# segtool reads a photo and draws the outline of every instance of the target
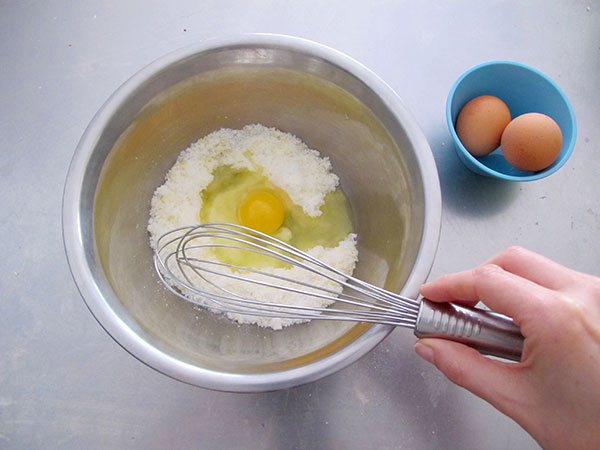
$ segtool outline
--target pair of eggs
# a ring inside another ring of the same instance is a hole
[[[506,104],[499,98],[489,95],[483,95],[470,100],[462,109],[458,115],[455,128],[458,136],[465,148],[474,156],[485,156],[501,146],[504,157],[512,166],[520,170],[535,172],[549,167],[559,156],[562,146],[562,134],[559,126],[552,118],[544,114],[534,112],[523,114],[511,120],[511,114]]]

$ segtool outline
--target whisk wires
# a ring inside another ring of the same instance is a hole
[[[305,320],[321,319],[376,323],[410,327],[415,325],[420,302],[393,293],[353,277],[284,242],[267,235],[239,225],[220,223],[212,223],[176,229],[162,235],[156,243],[154,259],[157,274],[168,289],[176,295],[200,306],[228,313],[256,316]],[[286,271],[270,271],[219,260],[214,254],[222,250],[248,253],[269,259],[279,266],[294,267],[310,272],[318,283],[309,283],[288,275]],[[274,289],[306,300],[287,303],[271,302],[266,293]],[[315,297],[332,306],[314,306]],[[222,281],[235,279],[235,283]],[[259,291],[263,297],[256,298]]]

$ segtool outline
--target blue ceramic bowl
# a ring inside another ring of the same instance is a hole
[[[491,61],[474,66],[461,75],[451,88],[447,101],[446,108],[447,123],[459,158],[469,169],[481,175],[514,181],[531,181],[543,178],[557,171],[570,158],[576,139],[576,122],[574,113],[568,99],[557,85],[549,78],[538,70],[520,63],[505,61]],[[463,106],[470,100],[481,95],[493,95],[503,100],[508,107],[513,118],[525,113],[536,112],[545,114],[554,119],[561,129],[563,138],[563,145],[557,160],[546,169],[536,172],[525,172],[512,167],[503,156],[500,147],[490,154],[482,157],[475,157],[469,153],[459,140],[455,130],[456,119]]]

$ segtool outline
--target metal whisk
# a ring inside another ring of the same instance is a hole
[[[412,328],[417,337],[439,337],[464,343],[473,347],[482,353],[519,361],[524,340],[519,329],[510,318],[492,312],[451,303],[436,303],[423,299],[419,301],[401,296],[348,275],[302,251],[273,237],[239,225],[220,223],[212,223],[176,229],[162,235],[156,243],[154,261],[157,274],[169,290],[185,300],[213,310],[250,316],[297,319],[303,321],[320,319],[375,323]],[[259,268],[246,267],[233,261],[222,262],[216,255],[220,252],[233,252],[261,258],[280,266],[295,267],[308,272],[320,282],[312,284],[291,277],[282,272],[269,273]],[[285,291],[286,295],[305,298],[319,299],[332,306],[316,306],[270,302],[266,292]],[[265,298],[256,298],[256,286],[260,286]],[[223,282],[228,279],[237,280],[235,284]]]

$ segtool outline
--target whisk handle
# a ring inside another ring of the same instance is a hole
[[[509,317],[489,311],[450,303],[438,303],[423,299],[421,304],[414,331],[415,335],[420,338],[430,337],[443,338],[463,343],[476,349],[483,354],[496,356],[515,361],[520,361],[522,352],[524,339],[519,328]]]

